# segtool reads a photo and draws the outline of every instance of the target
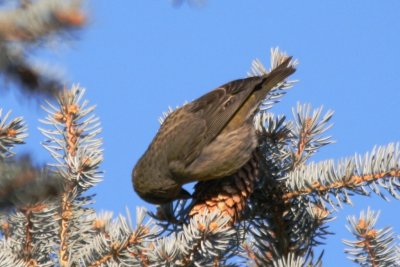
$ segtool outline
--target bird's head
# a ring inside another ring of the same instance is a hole
[[[191,197],[191,194],[182,188],[180,184],[176,183],[172,178],[167,175],[162,175],[162,173],[156,169],[152,168],[144,168],[138,163],[133,170],[132,175],[132,180],[134,189],[141,198],[147,202],[160,205],[168,203],[178,199],[187,199]]]
[[[187,199],[191,197],[191,194],[184,189],[180,187],[172,190],[153,191],[143,192],[136,191],[141,198],[147,202],[153,204],[160,205],[169,203],[175,200],[182,199]]]

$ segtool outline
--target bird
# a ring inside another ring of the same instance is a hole
[[[157,133],[145,152],[137,162],[132,171],[132,178],[133,188],[140,197],[147,202],[160,205],[169,203],[175,200],[191,198],[191,194],[181,187],[185,184],[196,181],[206,181],[226,177],[236,172],[251,159],[253,153],[259,142],[253,122],[254,117],[263,101],[271,90],[283,82],[289,76],[295,72],[294,64],[291,64],[292,57],[283,57],[278,65],[267,74],[231,81],[207,93],[195,100],[175,110],[166,117]]]

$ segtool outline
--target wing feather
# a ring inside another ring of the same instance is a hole
[[[256,92],[258,96],[255,97],[255,103],[247,103],[247,105],[259,105],[262,100],[269,91],[280,82],[295,71],[290,65],[291,58],[287,58],[277,67],[268,74],[263,76],[246,78],[233,81],[221,86],[190,103],[182,107],[179,113],[187,118],[183,120],[185,123],[180,130],[180,137],[184,140],[177,140],[173,152],[175,164],[180,165],[174,167],[176,170],[189,165],[196,159],[204,148],[213,141],[230,121],[235,114],[244,104],[255,91],[262,89],[263,93]],[[264,88],[263,82],[267,83],[267,88]]]

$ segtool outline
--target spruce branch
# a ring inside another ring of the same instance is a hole
[[[37,221],[35,219],[35,213],[40,215],[45,209],[47,207],[45,203],[40,205],[36,204],[31,206],[20,208],[19,211],[23,214],[25,223],[24,234],[24,240],[22,250],[23,260],[30,266],[34,266],[41,262],[41,259],[37,260],[34,256],[42,256],[33,250],[35,249],[42,250],[41,253],[46,253],[50,252],[45,250],[37,246],[44,245],[40,242],[42,229],[35,229]],[[37,240],[36,241],[34,235],[40,233]],[[48,234],[43,234],[47,237],[48,237]]]
[[[13,9],[0,11],[0,71],[6,79],[10,79],[20,84],[24,93],[29,93],[32,95],[38,95],[55,96],[62,88],[62,83],[61,78],[57,78],[56,73],[52,73],[49,69],[40,68],[32,64],[28,59],[28,55],[41,44],[46,43],[58,35],[64,35],[76,29],[80,29],[85,23],[86,18],[81,8],[81,0],[75,0],[60,1],[56,0],[42,0],[38,1],[28,2]]]
[[[134,228],[132,223],[128,222],[126,218],[120,216],[116,219],[112,221],[112,214],[97,215],[94,226],[100,230],[100,234],[96,236],[81,255],[82,261],[83,266],[108,266],[114,264],[121,264],[118,266],[149,266],[149,258],[147,254],[148,250],[153,246],[151,242],[159,231],[158,227],[150,220],[145,221],[146,215],[146,210],[142,208],[137,208],[136,215],[136,227]],[[127,217],[130,218],[129,211]]]
[[[13,248],[14,244],[12,244],[16,241],[7,240],[3,239],[0,243],[0,267],[7,267],[11,266],[20,267],[27,267],[27,265],[22,259],[18,257],[18,254],[14,253]]]
[[[292,142],[293,150],[292,154],[294,167],[301,165],[317,151],[322,147],[332,143],[331,136],[319,137],[332,127],[332,124],[328,124],[333,115],[333,112],[329,110],[321,119],[322,107],[315,110],[311,113],[311,105],[302,105],[298,102],[296,109],[292,109],[294,120],[294,126],[292,132]]]
[[[182,251],[183,257],[182,261],[186,267],[194,264],[196,266],[219,266],[218,264],[229,259],[237,246],[238,245],[240,233],[237,232],[237,229],[231,227],[230,222],[231,218],[225,215],[221,215],[219,211],[213,211],[215,212],[199,214],[195,216],[191,219],[189,224],[185,225],[177,237],[180,251]]]
[[[275,116],[267,112],[259,113],[256,117],[255,124],[262,141],[260,147],[262,157],[260,163],[262,172],[260,174],[261,181],[252,196],[246,218],[249,222],[249,231],[250,243],[255,249],[252,254],[255,258],[254,262],[259,266],[271,265],[274,259],[285,257],[292,253],[311,261],[314,257],[313,248],[321,243],[325,236],[329,234],[325,223],[331,220],[329,211],[322,206],[311,202],[306,197],[290,201],[281,198],[287,191],[284,178],[298,166],[302,165],[307,159],[321,147],[330,143],[329,137],[320,137],[330,127],[327,123],[333,114],[329,111],[321,117],[322,107],[311,113],[311,106],[298,104],[297,108],[294,112],[295,121],[286,121],[286,116]]]
[[[81,9],[81,1],[77,0],[58,1],[56,0],[43,0],[39,1],[35,1],[21,6],[12,10],[4,10],[0,11],[0,40],[7,41],[36,41],[41,38],[53,33],[58,33],[73,28],[80,27],[84,24],[86,19],[84,14]]]
[[[63,190],[63,182],[60,176],[54,173],[47,168],[43,167],[34,166],[31,159],[27,156],[16,159],[8,159],[4,161],[0,161],[0,209],[16,207],[25,207],[58,197]]]
[[[0,73],[2,73],[6,81],[10,80],[14,81],[20,85],[19,89],[24,93],[31,95],[54,95],[62,88],[61,83],[56,77],[60,76],[48,70],[39,68],[28,61],[26,52],[20,47],[2,42],[0,40]]]
[[[339,205],[343,202],[347,203],[351,202],[349,194],[354,193],[362,195],[369,195],[372,191],[386,200],[385,194],[381,192],[381,188],[386,190],[392,196],[398,200],[400,197],[398,192],[400,188],[398,177],[400,177],[400,153],[399,144],[390,144],[386,146],[374,147],[372,151],[362,156],[357,154],[353,157],[340,160],[336,164],[331,160],[324,161],[301,166],[289,174],[287,181],[288,192],[283,195],[283,199],[286,201],[302,195],[311,195],[320,203],[327,202],[336,207],[335,198]]]
[[[294,253],[290,253],[287,257],[283,257],[273,261],[272,267],[302,267],[306,266],[311,267],[322,267],[322,262],[320,258],[319,260],[314,263],[310,262],[303,258],[298,256]]]
[[[62,266],[68,266],[77,260],[71,252],[80,248],[86,244],[85,236],[89,236],[93,229],[90,217],[93,213],[93,209],[83,208],[87,205],[91,203],[91,197],[81,197],[82,193],[97,183],[101,180],[102,173],[98,168],[103,159],[101,147],[102,143],[101,139],[96,137],[101,131],[98,118],[93,115],[94,107],[88,107],[88,102],[82,100],[85,90],[77,86],[73,86],[70,90],[66,90],[59,95],[58,100],[58,107],[47,101],[47,107],[42,107],[48,112],[48,116],[41,122],[52,127],[54,129],[39,129],[48,139],[43,145],[58,163],[50,165],[64,178],[65,184],[65,189],[61,196],[60,207],[59,252],[59,264]]]
[[[273,262],[273,267],[301,267],[305,266],[305,262],[303,258],[299,257],[294,254],[290,254],[285,258],[281,258]]]
[[[354,216],[348,217],[348,230],[356,237],[356,241],[342,240],[349,248],[344,251],[349,255],[349,259],[363,266],[369,266],[373,267],[382,266],[397,266],[399,260],[398,247],[395,243],[395,237],[392,228],[388,227],[381,229],[374,228],[379,217],[379,212],[375,212],[368,208],[367,212],[362,211],[358,219]]]
[[[285,218],[290,238],[290,251],[298,256],[302,256],[306,260],[311,262],[315,259],[314,250],[317,246],[323,245],[328,235],[332,235],[333,233],[329,231],[327,223],[334,220],[329,210],[321,206],[314,204],[307,199],[299,199],[298,202],[291,202],[292,208],[286,215]]]
[[[45,202],[42,204],[36,204],[15,210],[11,213],[9,213],[3,224],[7,226],[8,230],[8,234],[4,240],[9,241],[10,249],[17,258],[21,260],[24,266],[54,266],[54,256],[50,245],[54,240],[53,232],[57,227],[54,220],[56,213],[55,208],[51,208],[49,202]]]
[[[154,218],[155,222],[162,230],[159,235],[167,234],[166,235],[170,234],[174,232],[178,232],[182,230],[183,225],[189,223],[189,212],[192,207],[191,203],[187,200],[180,200],[165,204],[157,207],[156,213],[148,212],[150,217]]]
[[[331,220],[329,211],[320,207],[311,204],[306,199],[297,203],[284,203],[277,201],[265,205],[264,210],[264,215],[260,214],[248,220],[247,235],[247,240],[244,247],[246,257],[250,262],[252,266],[272,266],[277,259],[288,257],[291,253],[301,258],[311,266],[313,261],[316,264],[321,260],[322,254],[315,260],[314,248],[322,244],[327,235],[331,234],[327,229],[326,223]],[[277,196],[269,198],[271,200]]]
[[[287,121],[285,115],[279,115],[277,116],[268,112],[260,112],[255,117],[255,125],[261,140],[260,150],[262,155],[262,159],[261,161],[264,178],[270,177],[268,179],[278,180],[285,176],[287,172],[293,168],[292,157],[292,149],[289,145],[292,140],[292,130],[293,126],[291,121]]]
[[[150,248],[146,253],[149,260],[150,266],[231,266],[229,261],[235,254],[243,234],[240,229],[233,228],[231,222],[231,217],[220,213],[219,211],[209,212],[208,210],[191,217],[189,221],[185,221],[169,231],[161,231],[160,233],[167,233],[167,236],[159,236],[151,243]]]
[[[81,193],[101,181],[102,173],[98,168],[103,159],[102,151],[101,147],[102,143],[102,139],[97,137],[101,130],[99,120],[93,113],[95,106],[88,107],[88,101],[82,101],[85,90],[78,86],[73,86],[70,91],[66,90],[58,97],[58,107],[47,101],[47,106],[43,106],[43,109],[48,112],[48,116],[41,122],[52,127],[54,129],[48,129],[40,128],[40,131],[49,139],[42,144],[50,153],[57,162],[51,166],[57,169],[65,179],[71,182],[74,187]]]
[[[10,117],[11,111],[8,111],[3,117],[3,111],[0,107],[0,160],[7,158],[15,154],[11,151],[16,145],[24,143],[24,140],[27,136],[27,128],[22,118],[20,117],[15,118],[8,122]]]

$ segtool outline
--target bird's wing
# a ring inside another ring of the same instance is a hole
[[[258,77],[251,77],[253,78],[242,79],[233,81],[222,86],[206,94],[194,101],[187,107],[187,111],[195,115],[198,119],[203,120],[206,126],[206,131],[203,137],[203,143],[206,144],[210,143],[220,132],[228,122],[257,86],[262,83],[262,78]]]
[[[206,130],[203,141],[204,145],[209,144],[224,128],[235,114],[243,105],[255,90],[264,91],[256,94],[261,96],[255,98],[255,103],[250,104],[257,108],[267,93],[291,74],[295,71],[290,65],[291,57],[288,57],[278,66],[267,75],[236,80],[228,83],[208,93],[189,104],[186,107],[187,111],[194,114],[197,119],[205,120]]]
[[[252,77],[233,81],[221,86],[190,103],[182,107],[182,109],[179,114],[184,115],[186,119],[178,121],[185,121],[185,125],[180,128],[180,136],[181,140],[177,140],[177,145],[172,153],[173,157],[169,159],[175,161],[180,167],[174,169],[184,168],[193,162],[201,152],[203,148],[213,141],[224,128],[235,114],[241,107],[255,90],[260,89],[264,82],[268,81],[269,90],[292,73],[289,67],[291,58],[287,58],[277,67],[268,74],[260,77]]]
[[[176,180],[185,179],[185,172],[186,166],[196,159],[202,150],[202,144],[207,128],[204,120],[196,118],[196,114],[185,112],[184,106],[167,117],[160,130],[160,139],[168,140],[166,145],[165,143],[168,166],[173,175]]]
[[[184,106],[174,114],[168,117],[165,123],[173,125],[176,131],[179,131],[179,139],[171,141],[169,145],[168,160],[171,170],[176,177],[184,173],[185,168],[197,158],[208,143],[217,136],[220,131],[229,119],[240,106],[242,102],[246,99],[251,92],[251,86],[248,85],[250,81],[242,80],[237,80],[220,87],[210,92],[191,103]],[[255,78],[250,80],[255,84],[262,82]]]

